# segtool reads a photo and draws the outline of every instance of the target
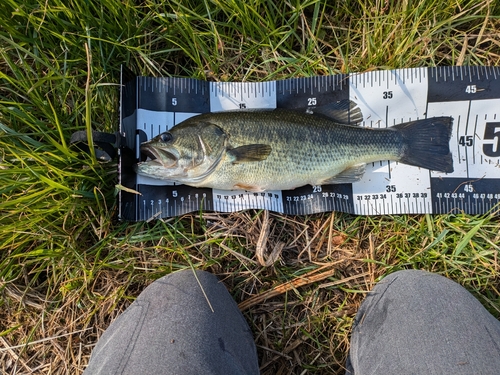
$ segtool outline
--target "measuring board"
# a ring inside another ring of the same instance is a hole
[[[122,220],[139,221],[175,216],[194,211],[212,211],[228,212],[253,208],[270,210],[286,214],[299,215],[330,211],[339,211],[362,215],[444,213],[484,214],[500,202],[500,67],[438,67],[377,71],[262,82],[211,82],[180,78],[161,78],[136,76],[126,69],[122,69],[120,132],[126,137],[126,146],[122,148],[119,166],[119,184],[140,193],[134,194],[124,190],[119,191],[119,215]],[[287,108],[305,110],[345,99],[355,101],[363,113],[362,127],[386,127],[413,120],[439,116],[452,116],[454,120],[450,149],[453,156],[454,172],[448,174],[388,161],[370,163],[362,180],[351,184],[306,186],[289,191],[269,191],[258,193],[197,188],[146,178],[133,173],[133,164],[140,160],[139,145],[190,117],[200,113],[231,110]]]

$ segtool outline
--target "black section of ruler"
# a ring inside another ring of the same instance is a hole
[[[341,74],[332,76],[320,76],[305,78],[298,78],[276,81],[277,108],[281,108],[296,109],[319,106],[325,105],[337,101],[349,99],[349,86],[348,75]]]
[[[287,191],[282,191],[283,206],[284,214],[298,215],[310,214],[331,211],[336,211],[350,213],[354,213],[353,198],[352,184],[338,184],[336,185],[310,186],[310,185]]]
[[[482,179],[446,178],[431,178],[432,204],[434,214],[458,213],[463,212],[469,214],[482,214],[486,213],[500,203],[500,180],[496,179]]]
[[[136,175],[133,169],[133,165],[137,162],[133,148],[135,143],[136,116],[137,84],[137,78],[134,72],[122,65],[120,79],[120,130],[121,135],[125,136],[126,144],[121,146],[118,153],[118,183],[123,186],[129,189],[135,190],[136,182]],[[135,194],[122,190],[118,190],[118,216],[120,220],[137,221],[136,200]]]
[[[500,67],[470,67],[466,66],[458,67],[442,67],[428,68],[428,102],[439,102],[462,101],[490,99],[496,99],[500,97]]]
[[[136,109],[137,91],[136,81],[137,77],[132,71],[124,66],[122,66],[121,69],[121,101],[120,105],[121,111],[121,119],[132,115]]]
[[[193,188],[185,185],[165,186],[139,185],[137,190],[142,194],[138,197],[137,208],[138,216],[137,221],[147,221],[156,218],[163,218],[181,215],[191,212],[200,210],[205,211],[213,210],[212,190],[204,188]]]
[[[209,82],[185,78],[167,78],[145,77],[138,77],[138,86],[137,90],[138,96],[138,107],[143,109],[155,111],[176,112],[205,113],[210,111],[210,103]]]
[[[136,156],[134,151],[128,147],[120,148],[120,155],[118,167],[119,167],[119,184],[128,189],[136,192],[137,186],[136,184],[137,180],[137,176],[134,170],[134,166],[137,162]],[[129,191],[119,190],[118,198],[119,202],[119,219],[130,221],[137,221],[137,195]]]

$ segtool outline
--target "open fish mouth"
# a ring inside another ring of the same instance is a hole
[[[178,156],[172,152],[163,149],[153,148],[155,147],[142,146],[140,150],[142,155],[146,157],[145,163],[154,165],[154,164],[162,166],[166,168],[172,168],[176,166],[178,161]]]

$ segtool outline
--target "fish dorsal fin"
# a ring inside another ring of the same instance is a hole
[[[227,151],[227,153],[230,158],[231,162],[235,164],[240,163],[261,161],[266,159],[269,155],[272,149],[270,145],[264,144],[251,144],[234,148]]]
[[[365,168],[366,164],[358,164],[353,166],[330,178],[325,179],[321,183],[322,185],[327,184],[333,184],[350,183],[358,181],[361,179],[365,172]]]
[[[341,124],[352,125],[358,124],[363,121],[363,115],[360,109],[354,101],[346,99],[313,108],[307,110],[313,114],[317,114],[325,116]]]

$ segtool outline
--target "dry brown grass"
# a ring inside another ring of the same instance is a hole
[[[337,229],[336,213],[305,217],[288,217],[270,213],[267,224],[263,223],[268,213],[248,211],[240,213],[224,214],[209,213],[204,215],[208,228],[204,234],[205,238],[183,247],[183,252],[175,257],[161,262],[165,264],[181,263],[187,253],[193,263],[205,264],[210,259],[218,259],[212,265],[202,267],[218,275],[235,297],[254,331],[263,374],[283,374],[298,373],[309,366],[323,369],[325,373],[341,373],[348,345],[347,339],[351,320],[364,295],[383,271],[366,261],[374,258],[375,250],[368,237],[351,236]],[[2,345],[0,352],[3,373],[20,374],[80,374],[88,361],[92,348],[109,323],[123,311],[150,280],[148,275],[133,280],[122,269],[114,270],[101,270],[89,284],[84,295],[78,290],[65,292],[65,298],[61,300],[33,287],[28,289],[21,279],[2,286],[3,307],[0,313],[0,330],[16,329],[0,338]],[[161,236],[157,241],[129,246],[123,243],[123,254],[135,258],[133,268],[149,270],[158,269],[159,256],[169,248]],[[261,235],[266,225],[271,228],[264,253],[280,242],[284,245],[272,264],[264,266],[259,263],[256,253]],[[189,224],[199,222],[199,217],[188,215],[182,220]],[[28,341],[28,345],[18,344]],[[325,348],[330,348],[326,356]]]
[[[397,251],[403,251],[401,244],[406,243],[411,247],[420,242],[422,248],[429,244],[428,237],[418,229],[409,229],[402,225],[409,221],[418,227],[427,225],[425,216],[402,217],[398,220],[386,218],[385,223],[392,236],[387,239],[387,230],[374,229],[371,219],[333,213],[300,217],[289,217],[266,212],[247,211],[230,214],[205,213],[201,219],[196,215],[190,215],[129,233],[125,242],[124,238],[109,242],[108,249],[121,248],[113,257],[124,263],[115,269],[102,269],[90,279],[83,294],[80,288],[72,289],[65,284],[64,298],[44,294],[44,288],[26,287],[25,279],[3,284],[3,307],[0,313],[1,330],[14,329],[1,337],[2,372],[12,374],[76,374],[83,371],[95,343],[111,321],[119,315],[150,281],[173,269],[186,267],[186,258],[194,267],[208,270],[218,275],[232,293],[250,324],[255,336],[263,374],[300,374],[310,372],[323,374],[342,373],[349,345],[349,335],[351,322],[366,292],[371,289],[378,278],[389,270],[403,266],[391,243],[397,241]],[[281,250],[271,265],[260,265],[256,252],[261,243],[261,234],[267,231],[266,226],[270,229],[263,253],[264,259],[279,244]],[[191,235],[180,241],[166,238],[164,231],[154,231],[159,227],[178,228],[179,223],[191,229]],[[500,284],[500,276],[491,267],[499,267],[496,258],[484,259],[491,271],[486,284],[475,285],[478,290]],[[427,266],[419,260],[414,268],[432,269],[442,272],[448,259],[435,259]],[[456,271],[472,280],[469,288],[474,285],[475,270],[463,267],[456,270],[449,269],[443,272],[455,278]],[[142,235],[156,232],[144,241]],[[446,249],[440,249],[441,257],[446,257]],[[139,271],[131,277],[131,269]],[[498,297],[498,289],[492,294]],[[499,238],[490,238],[497,243]]]

